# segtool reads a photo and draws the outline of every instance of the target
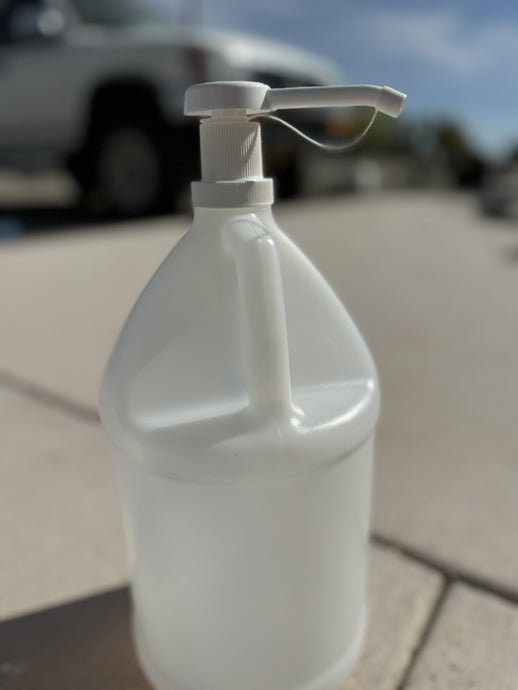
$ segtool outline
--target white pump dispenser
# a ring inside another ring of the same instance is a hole
[[[275,110],[358,105],[371,105],[378,111],[394,117],[399,116],[406,98],[403,94],[388,87],[367,86],[307,87],[279,89],[270,89],[267,85],[253,82],[212,82],[193,86],[187,90],[185,100],[185,114],[203,117],[200,133],[201,145],[202,181],[193,185],[193,202],[195,207],[230,207],[256,205],[273,202],[273,189],[271,181],[262,178],[261,132],[259,124],[249,116],[269,113]]]
[[[385,87],[348,87],[278,90],[243,81],[192,86],[186,93],[186,113],[210,117],[201,124],[202,181],[193,184],[194,216],[192,227],[163,263],[131,312],[108,363],[102,388],[101,413],[103,425],[113,446],[130,557],[135,639],[141,664],[156,690],[338,690],[361,649],[365,623],[365,580],[369,522],[373,432],[380,402],[375,368],[365,344],[340,301],[313,266],[276,225],[271,212],[272,186],[262,175],[259,123],[248,116],[279,108],[324,105],[370,105],[397,117],[405,97]]]

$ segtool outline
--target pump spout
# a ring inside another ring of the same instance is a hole
[[[271,89],[266,92],[262,110],[269,111],[281,109],[290,109],[324,107],[371,106],[380,112],[395,118],[399,117],[406,99],[406,95],[387,86],[382,87],[367,85],[357,86],[317,87],[302,87],[278,89]]]

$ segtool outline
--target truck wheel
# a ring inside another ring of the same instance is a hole
[[[115,120],[102,126],[92,133],[87,155],[87,173],[83,179],[83,186],[91,196],[93,191],[103,209],[114,215],[129,217],[141,216],[159,211],[173,208],[178,188],[178,180],[169,161],[169,147],[164,129],[158,122],[156,126],[145,121],[133,120]]]

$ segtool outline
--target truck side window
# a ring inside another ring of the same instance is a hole
[[[0,43],[11,43],[33,38],[38,35],[38,21],[44,8],[43,0],[4,0],[4,3],[0,1]]]
[[[10,15],[12,8],[13,2],[9,0],[0,0],[0,45],[9,42],[9,23]]]

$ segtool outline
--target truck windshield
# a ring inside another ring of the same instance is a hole
[[[83,20],[88,23],[107,25],[121,25],[168,20],[174,20],[178,15],[178,11],[174,12],[176,3],[168,0],[72,0],[72,5]]]

